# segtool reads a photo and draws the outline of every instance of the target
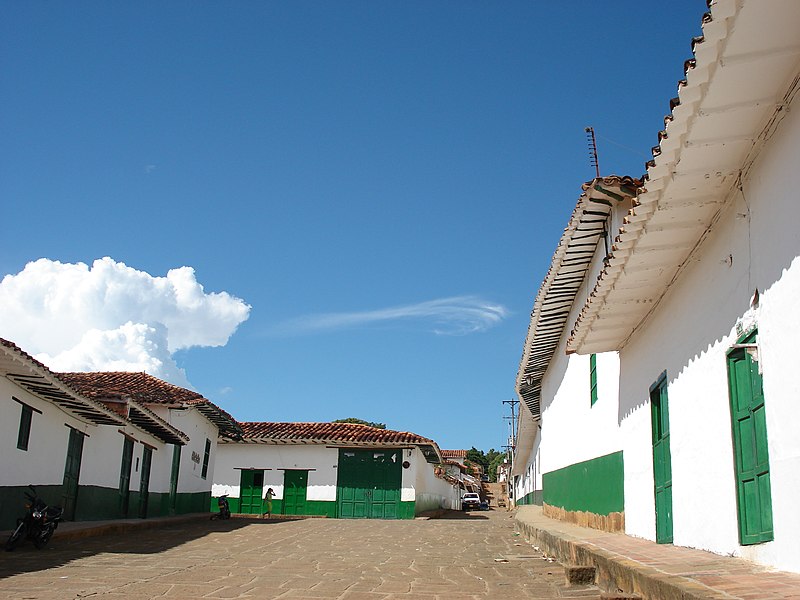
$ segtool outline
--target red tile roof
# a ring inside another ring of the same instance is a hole
[[[467,450],[444,450],[444,448],[441,452],[443,457],[448,459],[457,458],[466,458]]]
[[[433,441],[416,434],[376,428],[361,424],[347,423],[307,422],[242,422],[241,426],[244,440],[271,440],[289,442],[355,443],[390,444],[433,444]]]
[[[68,372],[58,374],[61,379],[65,381],[72,387],[84,395],[91,398],[116,399],[131,398],[140,402],[152,403],[169,405],[174,404],[178,405],[205,400],[201,394],[169,383],[143,372]]]
[[[98,400],[111,399],[131,399],[143,405],[152,404],[196,408],[218,427],[222,435],[237,438],[240,432],[238,424],[232,416],[196,392],[174,385],[143,372],[72,372],[56,374],[59,378],[84,396]]]

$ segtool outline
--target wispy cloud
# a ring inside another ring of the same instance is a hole
[[[365,311],[315,314],[294,318],[277,325],[272,331],[273,334],[282,335],[306,334],[350,328],[397,321],[405,321],[421,323],[435,334],[459,336],[484,331],[501,322],[510,312],[502,305],[489,302],[475,296],[457,296],[412,304]]]

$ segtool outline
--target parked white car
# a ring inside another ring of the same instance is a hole
[[[466,492],[462,497],[462,510],[475,509],[479,509],[481,502],[479,494],[471,492]]]

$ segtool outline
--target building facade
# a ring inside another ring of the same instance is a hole
[[[353,423],[285,423],[251,422],[241,424],[243,434],[241,440],[226,440],[219,443],[213,490],[213,496],[228,495],[232,512],[261,515],[266,512],[266,491],[273,489],[272,513],[278,515],[312,515],[342,518],[374,518],[391,519],[412,518],[421,512],[438,509],[453,503],[453,485],[440,476],[434,467],[442,462],[441,452],[433,441],[415,434],[375,428]]]
[[[142,373],[55,373],[7,340],[0,340],[0,412],[0,437],[5,445],[0,460],[0,529],[10,528],[24,511],[24,492],[31,483],[47,503],[63,506],[67,520],[91,520],[148,517],[206,511],[209,502],[217,440],[220,435],[236,435],[237,425],[226,413],[197,394]]]
[[[542,428],[530,437],[530,448],[544,450],[550,435],[598,451],[605,435],[620,454],[623,476],[624,530],[630,535],[742,557],[776,568],[800,572],[800,520],[793,506],[800,480],[800,430],[793,416],[799,385],[794,375],[792,345],[800,330],[800,317],[794,305],[800,294],[800,238],[795,231],[797,201],[792,177],[800,158],[797,90],[800,86],[800,7],[796,2],[777,0],[766,10],[757,2],[718,1],[703,19],[703,36],[693,41],[694,58],[686,62],[686,72],[646,174],[620,227],[615,227],[606,255],[583,283],[587,292],[575,295],[558,333],[560,358],[553,358],[541,378],[526,378],[530,354],[524,355],[517,387],[524,400],[538,381],[543,404],[549,401],[548,377],[569,385],[569,368],[560,373],[557,364],[615,353],[618,358],[617,398],[611,398],[613,420],[593,417],[592,438],[579,441],[588,431],[565,420],[551,419],[547,408],[526,418]],[[526,474],[537,461],[521,448],[514,468],[519,485],[538,485]],[[543,502],[547,504],[552,473],[544,453],[540,463]],[[578,405],[578,396],[563,402]]]

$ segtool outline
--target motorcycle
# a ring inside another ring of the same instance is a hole
[[[18,518],[16,527],[5,544],[6,551],[13,551],[23,538],[31,539],[37,549],[43,548],[49,541],[53,535],[63,515],[63,508],[55,506],[49,506],[39,497],[34,485],[29,485],[30,490],[34,493],[24,492],[28,500],[26,504],[27,514],[22,518]]]
[[[221,520],[229,519],[231,515],[228,499],[228,493],[217,498],[219,512],[211,516],[212,519],[223,519]]]

